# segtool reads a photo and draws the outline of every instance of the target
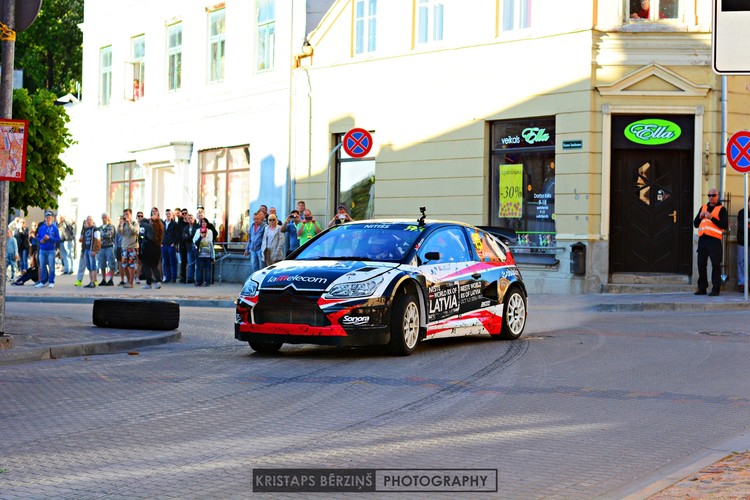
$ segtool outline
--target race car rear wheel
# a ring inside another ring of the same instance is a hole
[[[259,353],[270,354],[277,353],[284,343],[281,342],[257,342],[249,341],[249,345],[251,349]]]
[[[513,340],[520,337],[525,327],[527,313],[526,304],[526,298],[518,288],[512,288],[505,294],[503,309],[503,321],[501,333],[492,337],[501,340]]]
[[[420,319],[419,307],[415,296],[411,294],[403,294],[396,298],[393,310],[390,341],[388,345],[389,352],[394,355],[405,356],[410,355],[414,350],[419,339]]]

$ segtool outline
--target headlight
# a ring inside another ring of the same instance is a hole
[[[363,297],[372,295],[379,284],[383,281],[383,277],[377,277],[364,282],[355,282],[338,284],[332,287],[330,291],[326,294],[330,297]]]
[[[240,293],[241,296],[253,296],[257,293],[258,285],[254,280],[248,279],[245,283],[241,292]]]

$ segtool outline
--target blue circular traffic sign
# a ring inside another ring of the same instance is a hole
[[[368,131],[361,128],[353,128],[345,134],[342,142],[342,146],[345,152],[350,156],[354,158],[361,158],[367,155],[370,151],[373,143],[371,134]]]
[[[732,135],[727,144],[726,150],[727,160],[732,167],[737,171],[742,173],[746,173],[750,171],[750,131],[742,130]]]

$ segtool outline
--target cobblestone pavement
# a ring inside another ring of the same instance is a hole
[[[66,498],[149,497],[159,491],[164,498],[249,497],[250,469],[260,464],[283,467],[296,464],[320,467],[449,464],[479,468],[498,467],[505,498],[583,498],[611,493],[604,498],[750,498],[746,440],[713,447],[722,429],[706,429],[696,455],[692,443],[663,444],[664,449],[647,449],[647,442],[658,447],[664,437],[650,430],[633,443],[635,433],[641,433],[639,410],[646,419],[657,406],[692,408],[692,416],[672,415],[674,432],[695,426],[694,418],[710,420],[720,412],[728,429],[744,429],[750,397],[723,397],[743,390],[722,387],[714,398],[689,391],[691,372],[678,375],[687,385],[666,392],[647,387],[623,391],[588,388],[565,376],[536,385],[518,362],[555,337],[542,333],[559,331],[577,313],[603,319],[582,327],[582,332],[610,332],[597,337],[609,347],[627,340],[628,314],[599,314],[595,311],[656,312],[665,325],[670,311],[727,311],[738,314],[748,308],[741,295],[726,293],[711,302],[691,294],[667,294],[656,297],[612,296],[532,296],[529,301],[534,327],[523,342],[504,344],[505,354],[488,358],[486,350],[463,349],[473,341],[432,343],[405,361],[413,375],[390,371],[394,359],[365,352],[294,348],[278,358],[253,355],[230,338],[217,343],[208,324],[198,357],[179,352],[185,345],[158,348],[178,351],[193,374],[161,357],[137,356],[128,361],[69,361],[58,369],[43,363],[34,371],[9,365],[5,372],[15,385],[40,378],[60,390],[52,400],[46,386],[28,385],[22,404],[31,408],[4,407],[5,418],[31,411],[39,420],[27,423],[38,433],[31,443],[18,434],[25,425],[0,423],[0,465],[0,498],[51,496]],[[90,318],[74,314],[54,316],[54,321],[31,324],[14,315],[12,302],[89,304],[96,297],[136,296],[178,300],[184,305],[230,305],[240,287],[236,283],[197,289],[188,285],[168,285],[160,290],[80,289],[62,281],[53,289],[9,288],[8,324],[18,341],[17,349],[102,337],[130,335],[122,330],[105,333],[91,326]],[[709,356],[725,360],[730,371],[748,331],[695,316],[695,329],[706,341],[689,338],[693,345],[687,355],[697,362]],[[645,379],[661,375],[659,348],[640,359],[607,359],[607,378],[641,369]],[[541,396],[562,415],[571,405],[589,402],[590,422],[583,427],[539,413],[533,401]],[[620,446],[598,442],[611,416],[600,408],[605,403],[633,425],[624,427]],[[531,495],[523,486],[556,474],[555,470],[579,469],[577,484],[567,481]],[[548,370],[574,362],[587,375],[600,367],[586,365],[566,342],[546,362]],[[644,463],[657,462],[687,452],[686,463],[663,467],[649,477],[633,458],[641,456]],[[619,458],[636,483],[614,491],[610,478]],[[676,336],[667,329],[643,325],[648,337],[657,337],[656,347]],[[209,323],[230,332],[232,312],[224,311]],[[29,483],[15,475],[27,468],[48,479]],[[563,452],[555,450],[561,436],[581,436]],[[174,419],[174,425],[144,430],[140,419],[155,424]],[[488,461],[477,461],[476,450],[490,444],[498,449],[483,452]],[[532,466],[524,474],[519,464],[558,464],[545,470]],[[247,362],[247,368],[228,375],[226,361],[237,370],[237,361]],[[487,416],[495,412],[510,415],[514,418],[500,422]],[[80,404],[81,420],[69,413],[69,404]],[[372,408],[373,390],[386,398]],[[223,477],[227,489],[217,491],[215,477]],[[100,415],[102,425],[91,424],[90,415]],[[240,484],[248,486],[244,493],[232,488]],[[152,450],[153,459],[143,457],[144,450]],[[527,446],[512,446],[513,441],[527,442]],[[68,471],[63,479],[55,468]],[[596,345],[589,353],[602,353]]]

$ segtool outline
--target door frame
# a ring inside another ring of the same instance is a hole
[[[702,162],[703,146],[702,148],[704,108],[702,105],[692,106],[626,106],[604,104],[602,108],[602,155],[600,225],[600,233],[607,246],[605,255],[609,255],[611,205],[609,195],[611,191],[612,173],[612,115],[645,114],[656,116],[669,114],[694,115],[693,160],[693,184],[692,188],[693,212],[696,212],[701,202]],[[608,257],[603,266],[603,277],[607,277],[606,283],[610,274]],[[695,270],[696,263],[695,252],[691,251],[693,258],[693,275],[696,275]],[[693,246],[697,245],[696,240],[693,236]]]

